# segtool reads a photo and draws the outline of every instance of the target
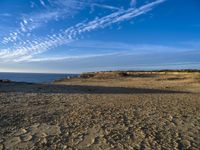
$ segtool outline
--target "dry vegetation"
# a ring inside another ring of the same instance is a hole
[[[123,149],[161,149],[165,150],[172,149],[199,149],[200,145],[200,73],[196,72],[163,72],[104,72],[85,74],[80,78],[66,79],[50,84],[40,84],[12,83],[0,83],[0,149],[90,149],[94,150],[103,149]]]

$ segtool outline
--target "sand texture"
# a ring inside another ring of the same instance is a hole
[[[43,149],[100,150],[148,150],[152,149],[165,150],[199,150],[200,146],[200,73],[135,73],[130,76],[125,77],[119,76],[101,76],[61,80],[51,84],[33,84],[5,82],[0,83],[0,150],[20,149],[35,150]]]

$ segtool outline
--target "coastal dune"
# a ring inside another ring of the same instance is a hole
[[[50,84],[14,83],[16,82],[0,82],[0,149],[85,149],[98,150],[113,149],[136,149],[194,149],[198,150],[200,146],[200,72],[177,72],[173,71],[153,72],[118,72],[104,72],[88,73],[82,74],[79,78],[75,78],[58,80]]]

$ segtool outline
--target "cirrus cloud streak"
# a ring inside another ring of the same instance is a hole
[[[156,1],[146,4],[136,9],[137,8],[131,8],[124,10],[119,10],[106,16],[92,20],[93,21],[79,23],[60,32],[56,34],[50,35],[48,35],[44,38],[40,38],[33,40],[29,40],[15,44],[13,47],[2,50],[0,50],[0,58],[3,58],[4,60],[11,61],[28,61],[36,55],[52,49],[55,47],[69,43],[79,39],[81,35],[87,32],[90,32],[100,28],[104,28],[112,24],[118,23],[120,22],[129,20],[141,15],[145,14],[150,11],[156,6],[166,1],[167,0],[156,0]]]

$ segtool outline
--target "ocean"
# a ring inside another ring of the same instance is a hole
[[[0,79],[5,79],[17,82],[21,82],[36,83],[49,83],[55,80],[63,78],[72,77],[76,77],[80,75],[78,74],[53,74],[37,73],[0,73]]]

